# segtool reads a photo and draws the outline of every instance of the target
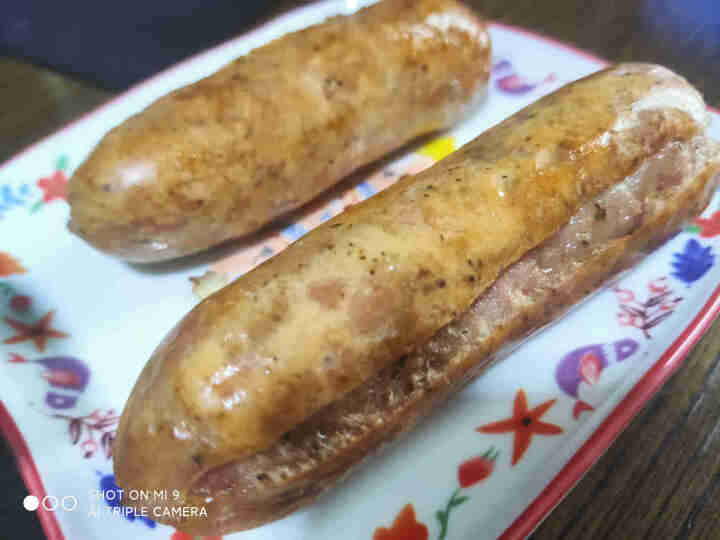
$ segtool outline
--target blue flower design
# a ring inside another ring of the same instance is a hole
[[[120,498],[122,491],[114,482],[114,475],[110,474],[101,477],[99,485],[102,492],[106,494],[103,498],[107,505],[114,507],[123,507],[122,503],[120,502]],[[124,518],[131,522],[137,520],[146,524],[150,528],[155,528],[156,524],[154,521],[144,516],[136,516],[133,510],[121,513]],[[111,491],[115,491],[115,496],[111,497],[106,495]]]
[[[7,184],[0,187],[0,216],[14,207],[18,207],[26,205],[31,194],[31,190],[29,184],[24,184],[17,188],[14,188]]]
[[[670,274],[689,285],[699,279],[708,272],[715,262],[715,257],[711,246],[704,247],[700,242],[693,238],[688,240],[682,252],[674,254],[675,259],[671,264],[675,270]]]

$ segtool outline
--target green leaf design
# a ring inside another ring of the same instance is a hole
[[[440,524],[440,532],[438,536],[439,540],[443,540],[447,534],[448,516],[446,512],[439,509],[436,513],[436,517]]]
[[[691,225],[686,228],[685,231],[691,233],[698,233],[702,230],[701,229],[699,226],[695,225]]]
[[[56,164],[56,168],[57,170],[66,171],[66,170],[68,166],[68,160],[69,162],[67,155],[63,154],[57,159]]]
[[[3,294],[7,296],[11,296],[14,294],[14,290],[9,284],[2,282],[0,282],[0,291]]]
[[[35,213],[38,209],[39,211],[40,207],[44,204],[44,201],[41,199],[35,203],[30,209],[30,213]]]
[[[449,520],[451,509],[464,503],[469,500],[469,496],[458,496],[462,488],[458,487],[453,493],[448,501],[445,509],[436,511],[436,516],[441,526],[440,531],[438,536],[438,540],[444,540],[447,536]]]
[[[469,496],[460,496],[462,497],[458,497],[451,501],[451,506],[453,507],[458,506],[469,500]]]

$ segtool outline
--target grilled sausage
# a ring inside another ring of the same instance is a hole
[[[200,534],[228,532],[260,525],[310,503],[319,494],[328,489],[378,447],[412,428],[425,414],[509,352],[518,343],[629,266],[639,261],[650,249],[701,211],[720,179],[712,175],[720,171],[720,147],[702,136],[687,143],[673,143],[648,161],[642,170],[584,207],[562,231],[509,267],[466,313],[439,331],[430,341],[415,352],[389,366],[354,391],[313,416],[263,452],[211,469],[195,480],[189,491],[191,504],[205,506],[209,520],[186,523],[182,527]]]
[[[341,16],[279,39],[240,58],[212,76],[170,94],[109,132],[72,178],[69,189],[71,212],[69,229],[103,251],[131,261],[150,262],[180,257],[252,232],[281,215],[304,204],[359,167],[373,161],[417,137],[453,125],[483,95],[489,74],[490,48],[486,26],[455,0],[387,0],[348,16]]]
[[[702,98],[684,80],[661,67],[628,63],[582,79],[522,110],[423,173],[403,181],[314,230],[296,244],[198,305],[159,346],[138,381],[122,417],[116,444],[115,467],[118,484],[129,489],[179,489],[182,504],[202,503],[211,515],[206,519],[189,519],[179,527],[205,534],[249,528],[279,517],[312,500],[381,443],[404,431],[454,390],[482,371],[504,346],[542,326],[635,258],[640,250],[657,242],[706,205],[720,163],[716,146],[702,135],[706,114]]]

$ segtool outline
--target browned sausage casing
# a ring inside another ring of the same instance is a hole
[[[403,431],[456,388],[482,370],[501,346],[540,327],[625,265],[642,249],[661,239],[705,206],[719,166],[716,146],[702,135],[707,114],[701,96],[677,75],[657,66],[628,63],[582,79],[526,108],[423,173],[403,181],[314,230],[285,251],[199,304],[160,345],[140,377],[122,416],[115,448],[115,471],[118,484],[127,489],[179,489],[183,504],[204,504],[211,516],[180,523],[182,529],[207,534],[248,528],[279,517],[312,500],[382,442]]]
[[[71,179],[69,193],[71,212],[70,229],[103,251],[131,261],[148,262],[180,257],[256,230],[277,217],[305,203],[359,167],[377,159],[420,135],[449,127],[461,118],[484,92],[489,72],[490,45],[486,26],[455,0],[387,0],[349,16],[343,16],[283,37],[240,58],[212,76],[170,94],[109,132]]]
[[[316,497],[333,486],[364,459],[383,444],[412,429],[423,416],[508,353],[527,336],[547,324],[624,269],[640,261],[654,247],[703,210],[720,181],[720,145],[701,136],[685,143],[671,143],[652,158],[636,173],[583,208],[573,218],[574,223],[509,267],[466,313],[439,331],[429,342],[410,355],[389,366],[354,391],[313,416],[264,451],[213,469],[196,479],[184,504],[205,506],[209,518],[189,520],[177,526],[197,534],[221,534],[257,526],[276,519],[312,502]]]

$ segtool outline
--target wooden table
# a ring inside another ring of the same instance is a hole
[[[576,487],[535,532],[532,539],[707,539],[720,537],[720,321],[715,323],[678,371]],[[716,13],[713,27],[708,20],[712,1],[703,2],[708,10],[698,23],[690,20],[703,1],[604,0],[600,2],[549,0],[538,2],[495,0],[467,0],[476,10],[496,20],[533,29],[613,60],[651,61],[662,63],[684,75],[703,92],[709,104],[720,107],[720,21]],[[65,76],[10,59],[0,59],[0,161],[109,98],[112,94]],[[35,519],[30,513],[13,516],[13,522],[21,521],[26,533],[39,530],[35,524],[22,521]],[[7,490],[23,493],[18,479],[2,477]],[[274,2],[274,12],[304,2],[289,0]],[[2,471],[2,475],[13,476],[13,471]]]

